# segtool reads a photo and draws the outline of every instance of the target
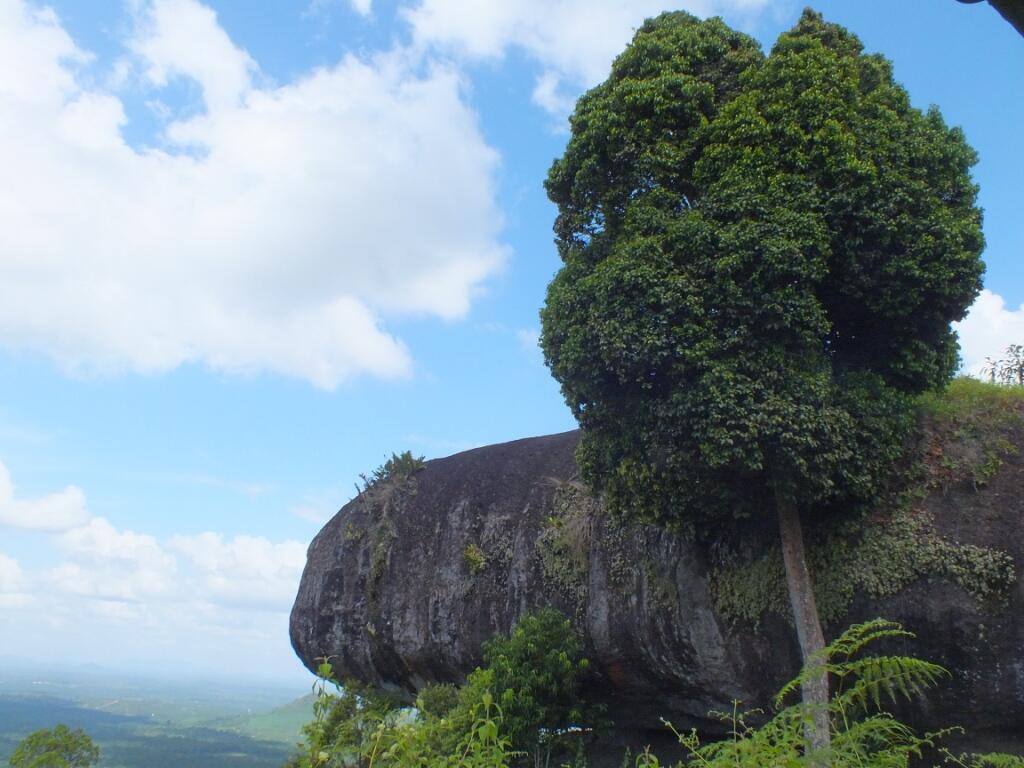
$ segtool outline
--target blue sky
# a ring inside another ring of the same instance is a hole
[[[676,7],[723,17],[767,46],[796,19],[803,4],[784,0],[633,1],[316,0],[312,2],[133,0],[118,2],[0,0],[0,313],[0,656],[66,659],[206,674],[235,670],[239,659],[265,677],[302,679],[287,642],[287,614],[310,537],[351,495],[355,481],[397,450],[438,457],[478,445],[570,429],[574,424],[537,351],[538,310],[557,263],[542,180],[567,139],[565,115],[580,92],[602,80],[612,59],[645,16]],[[833,0],[813,6],[860,35],[868,50],[888,55],[917,107],[936,103],[980,153],[975,173],[986,214],[986,289],[960,330],[968,369],[1024,336],[1024,239],[1019,214],[1024,161],[1017,134],[1024,121],[1024,40],[989,7],[942,0]]]

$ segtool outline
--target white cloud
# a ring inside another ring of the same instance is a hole
[[[0,593],[12,593],[22,590],[24,580],[22,571],[17,561],[12,558],[0,553]]]
[[[985,288],[970,309],[964,320],[953,325],[959,336],[964,372],[978,376],[987,358],[999,359],[1010,344],[1024,344],[1024,304],[1014,310],[1007,307],[1004,298]]]
[[[22,570],[18,562],[12,558],[0,553],[0,608],[21,606],[28,602],[28,597],[23,591],[25,581]]]
[[[561,90],[561,82],[558,74],[551,71],[546,71],[537,78],[532,94],[533,101],[551,114],[556,115],[567,115],[572,111],[575,101],[572,95]],[[565,130],[566,126],[562,124],[560,128]]]
[[[313,17],[324,17],[328,16],[333,6],[343,5],[348,5],[350,9],[359,15],[365,18],[369,17],[372,12],[372,0],[310,0],[309,4],[305,10],[303,15]]]
[[[252,74],[259,68],[246,52],[237,48],[218,23],[214,11],[192,0],[160,0],[144,10],[136,36],[129,43],[130,47],[145,65],[147,78],[155,85],[164,86],[174,77],[183,76],[197,82],[201,87],[208,112],[213,116],[240,107],[243,96],[252,89]]]
[[[60,547],[71,554],[92,559],[112,559],[135,563],[163,561],[166,565],[167,557],[162,551],[155,537],[126,530],[118,530],[105,519],[98,516],[85,525],[66,532],[59,539]]]
[[[262,607],[272,609],[287,610],[294,599],[306,557],[306,546],[297,541],[271,542],[264,537],[238,536],[228,540],[219,534],[207,532],[193,536],[176,536],[171,539],[170,546],[188,557],[198,572],[201,587],[197,592],[210,602],[235,606]]]
[[[419,45],[441,47],[457,54],[479,59],[499,58],[510,48],[519,48],[539,63],[543,70],[534,91],[534,100],[545,109],[560,114],[567,112],[578,89],[594,86],[606,77],[613,59],[625,46],[644,19],[668,10],[687,10],[701,17],[731,11],[752,13],[767,5],[769,0],[619,0],[444,0],[422,0],[417,5],[404,11]]]
[[[54,569],[51,575],[56,586],[64,592],[109,601],[123,601],[132,602],[155,596],[171,596],[177,587],[174,577],[177,569],[176,559],[162,548],[155,537],[127,530],[118,530],[104,518],[98,517],[90,520],[88,524],[65,532],[58,538],[58,546],[69,559]]]
[[[293,600],[306,557],[306,546],[297,541],[272,542],[264,537],[241,535],[228,539],[212,531],[192,536],[172,536],[163,543],[152,535],[119,528],[103,517],[89,517],[82,491],[72,486],[56,494],[29,500],[15,499],[7,469],[0,463],[0,524],[57,533],[51,541],[63,561],[49,571],[49,582],[59,596],[90,600],[99,614],[110,617],[126,615],[115,603],[133,603],[144,611],[159,603],[172,602],[190,605],[226,606],[234,610],[286,611]],[[3,604],[9,604],[24,586],[21,568],[16,561],[0,553],[0,594],[6,595]]]
[[[82,84],[75,67],[89,55],[75,46],[52,13],[35,13],[19,0],[0,0],[0,261],[0,345],[43,351],[71,370],[160,372],[190,362],[234,372],[272,371],[331,388],[353,375],[403,376],[411,369],[409,351],[381,325],[388,316],[413,313],[455,319],[465,315],[481,283],[501,266],[507,251],[498,238],[501,223],[493,195],[497,155],[482,139],[475,115],[462,100],[460,76],[445,67],[426,68],[400,51],[366,60],[350,57],[275,88],[256,84],[257,64],[225,35],[212,12],[192,0],[157,0],[141,9],[138,32],[129,43],[157,104],[161,86],[178,78],[193,78],[201,87],[206,111],[169,119],[162,147],[132,148],[121,137],[126,111],[116,92]]]
[[[8,469],[0,462],[0,524],[17,528],[51,531],[65,530],[84,523],[89,517],[86,507],[86,500],[83,491],[75,486],[69,486],[61,491],[32,499],[20,499],[15,497],[15,489]]]

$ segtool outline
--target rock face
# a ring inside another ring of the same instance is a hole
[[[735,699],[750,707],[770,707],[770,696],[799,669],[793,630],[778,612],[765,613],[758,624],[727,618],[716,595],[715,552],[674,535],[642,526],[621,526],[611,521],[578,481],[574,455],[577,431],[480,448],[430,462],[410,479],[383,482],[345,506],[313,540],[291,618],[291,643],[307,667],[315,670],[317,657],[331,655],[339,676],[412,692],[431,682],[460,682],[480,661],[481,643],[497,632],[507,632],[527,609],[552,604],[575,620],[596,674],[592,689],[605,699],[616,726],[646,739],[664,716],[680,727],[715,728],[707,712],[730,710]],[[825,633],[831,637],[848,624],[880,616],[900,621],[919,638],[895,650],[935,661],[954,671],[951,680],[931,693],[914,716],[922,726],[960,724],[972,730],[975,748],[1024,749],[1024,543],[1024,460],[1013,448],[1024,443],[1019,424],[1003,436],[997,460],[988,456],[984,477],[978,474],[979,458],[937,443],[920,449],[943,454],[948,476],[915,502],[911,514],[929,522],[930,535],[967,547],[953,551],[944,577],[928,578],[927,568],[884,547],[880,572],[904,574],[899,588],[856,589]],[[1006,581],[991,593],[979,586],[994,571]],[[978,577],[953,578],[973,562],[982,570]]]

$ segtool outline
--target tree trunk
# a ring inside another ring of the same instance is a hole
[[[797,505],[791,496],[776,485],[775,496],[780,528],[781,542],[789,595],[803,661],[805,665],[812,655],[824,650],[825,644],[805,554],[802,530]],[[822,669],[821,673],[812,676],[803,683],[802,690],[803,701],[813,714],[813,723],[807,728],[807,736],[812,749],[824,749],[830,745],[830,731],[828,709],[829,694],[827,670]]]

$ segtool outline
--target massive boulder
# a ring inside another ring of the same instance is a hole
[[[798,670],[798,652],[789,621],[771,526],[745,535],[742,547],[708,540],[613,521],[579,481],[574,456],[577,431],[490,446],[431,461],[413,475],[385,478],[343,507],[313,541],[291,617],[291,639],[298,656],[313,671],[318,657],[331,656],[339,676],[412,693],[431,682],[458,682],[481,661],[481,642],[511,628],[524,611],[552,604],[571,617],[582,636],[594,671],[591,692],[606,701],[617,727],[646,741],[667,717],[679,727],[716,728],[710,710],[730,711],[733,701],[769,709],[772,693]],[[821,588],[829,636],[852,623],[879,616],[898,620],[918,637],[894,649],[944,664],[952,676],[910,713],[922,727],[959,724],[973,731],[971,747],[1024,750],[1024,533],[1024,459],[1016,449],[1024,443],[1021,420],[1001,417],[998,408],[980,431],[965,430],[959,421],[924,425],[899,480],[877,509],[863,513],[856,525],[810,532]]]

